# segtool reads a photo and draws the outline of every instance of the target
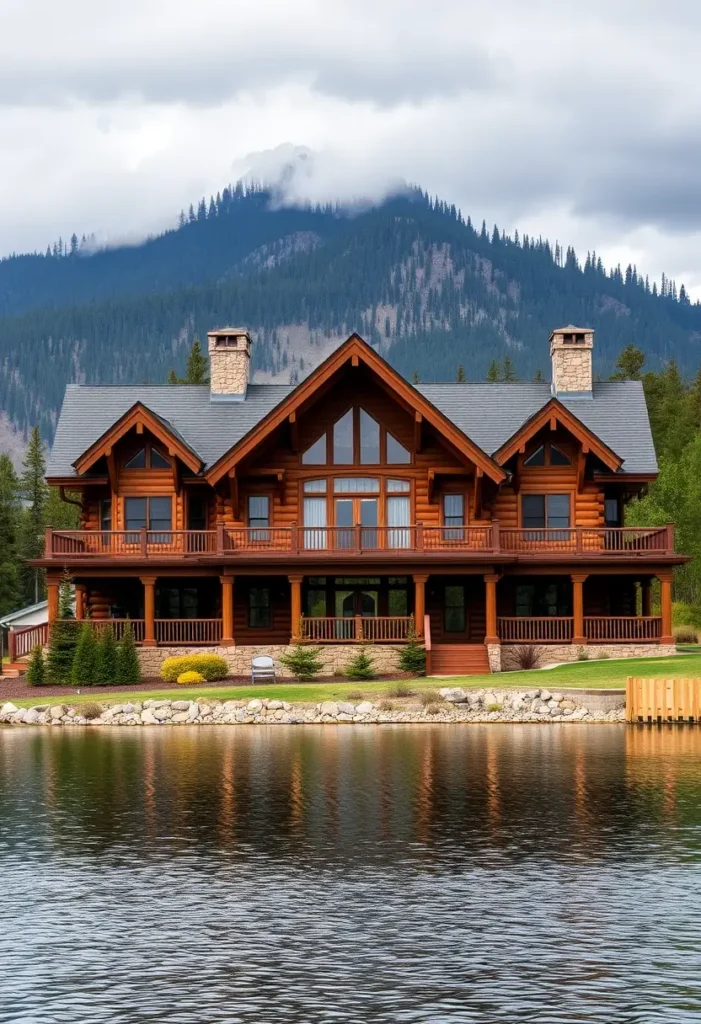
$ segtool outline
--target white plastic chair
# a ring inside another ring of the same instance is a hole
[[[275,668],[273,659],[268,656],[260,656],[252,659],[251,664],[251,682],[254,683],[260,681],[275,681]]]

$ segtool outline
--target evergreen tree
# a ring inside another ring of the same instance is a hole
[[[89,622],[85,622],[80,628],[71,674],[71,681],[73,685],[78,686],[94,685],[96,681],[97,659],[97,648],[98,644],[93,626]]]
[[[63,618],[58,618],[52,624],[50,629],[46,673],[49,682],[54,685],[70,685],[72,669],[81,625],[75,619]]]
[[[29,686],[43,686],[46,680],[46,676],[43,652],[41,645],[36,645],[32,651],[28,663],[26,679]]]
[[[508,355],[506,355],[503,362],[502,380],[506,382],[514,382],[518,380],[518,376]]]
[[[191,385],[209,385],[208,365],[208,361],[207,357],[203,355],[199,338],[195,336],[190,352],[187,363],[184,383]]]
[[[486,380],[489,382],[499,382],[501,378],[501,373],[498,361],[492,359],[492,361],[487,372]]]
[[[45,509],[45,526],[49,526],[55,529],[63,530],[78,529],[80,525],[80,510],[78,504],[79,500],[75,495],[70,502],[62,500],[58,487],[48,487]]]
[[[311,680],[320,672],[323,665],[322,652],[320,648],[311,647],[298,641],[292,646],[292,650],[288,653],[280,655],[280,660],[283,665],[290,670],[296,679],[301,682]]]
[[[131,622],[126,622],[122,639],[118,646],[116,673],[116,680],[117,684],[129,685],[138,684],[141,680],[141,669],[135,642],[134,630]]]
[[[167,382],[168,385],[178,385],[180,382],[174,369],[171,368],[168,375]]]
[[[534,383],[544,383],[545,379],[542,372],[539,367],[535,372],[532,379]]]
[[[66,570],[62,575],[59,585],[59,603],[58,614],[60,619],[68,619],[73,617],[73,595],[72,578]]]
[[[117,677],[117,646],[112,625],[109,623],[101,628],[98,640],[95,667],[95,685],[114,685]]]
[[[20,514],[19,482],[11,461],[6,454],[0,454],[0,614],[8,614],[21,606],[21,587],[18,564],[18,541]]]
[[[417,370],[414,370],[413,374],[412,375],[412,383],[415,385],[419,383],[420,383],[420,378]]]
[[[456,376],[456,382],[461,383],[465,382],[466,377],[463,365],[459,363]]]
[[[349,679],[356,680],[369,680],[375,678],[374,663],[373,659],[369,656],[365,647],[361,647],[345,669],[345,674]]]
[[[615,364],[616,370],[609,379],[613,381],[620,380],[640,380],[642,377],[642,369],[645,362],[645,354],[633,344],[627,344],[618,357]]]
[[[407,642],[401,649],[399,657],[399,666],[402,671],[408,672],[416,676],[421,676],[425,674],[426,662],[426,655],[425,648],[420,642],[413,625],[409,632]]]
[[[28,566],[25,562],[42,557],[43,552],[48,488],[44,479],[46,466],[44,455],[44,445],[37,426],[33,428],[23,464],[23,470],[19,484],[20,494],[24,504],[20,520],[18,555],[20,562],[20,575],[22,583],[21,601],[25,604],[37,603],[44,595],[44,574],[41,570]]]

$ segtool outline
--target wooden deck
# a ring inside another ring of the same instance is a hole
[[[701,679],[686,678],[654,679],[628,677],[626,687],[626,717],[628,722],[637,723],[701,723]]]

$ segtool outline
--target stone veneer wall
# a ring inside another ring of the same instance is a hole
[[[562,392],[572,392],[579,393],[592,391],[592,361],[593,333],[586,333],[584,342],[577,344],[564,343],[562,334],[555,334],[551,341],[552,379],[556,394]]]
[[[231,395],[245,395],[249,380],[250,358],[246,336],[240,336],[237,340],[237,347],[217,347],[213,338],[209,338],[208,345],[210,364],[210,389],[212,394]]]
[[[676,648],[673,644],[624,643],[620,644],[592,644],[582,647],[575,645],[540,645],[540,667],[563,662],[578,662],[580,650],[587,651],[588,661],[602,658],[628,658],[657,657],[676,654]],[[517,645],[501,645],[501,669],[518,668],[513,659],[513,651]]]
[[[139,648],[139,656],[142,672],[145,677],[159,677],[161,663],[168,657],[192,654],[213,653],[222,656],[229,666],[229,675],[236,677],[249,677],[251,672],[251,660],[258,656],[269,656],[274,659],[277,678],[292,678],[292,674],[279,661],[280,655],[292,651],[291,645],[266,645],[261,646],[209,647],[173,647]],[[353,644],[343,645],[321,645],[323,665],[320,675],[331,676],[341,672],[358,653],[359,647]],[[401,648],[388,645],[369,645],[366,649],[373,660],[375,674],[384,675],[398,671],[398,661]]]

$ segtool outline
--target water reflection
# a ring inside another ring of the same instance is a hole
[[[698,1021],[701,1017],[699,977],[701,940],[701,729],[679,728],[473,726],[397,728],[237,728],[0,730],[0,859],[2,868],[0,1022],[12,1021],[343,1022],[371,1021],[598,1022]]]

